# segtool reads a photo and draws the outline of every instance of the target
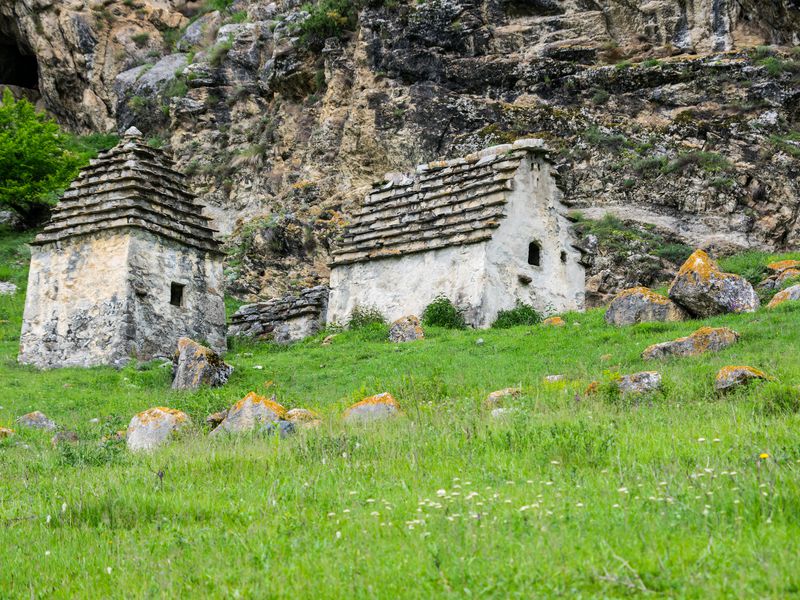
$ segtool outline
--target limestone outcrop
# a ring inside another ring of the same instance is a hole
[[[604,316],[606,322],[617,326],[630,325],[645,322],[670,322],[686,320],[688,313],[670,299],[643,287],[636,288],[630,288],[619,293],[610,304]]]
[[[700,317],[706,317],[729,312],[737,313],[754,312],[760,305],[759,299],[751,284],[741,276],[722,272],[714,261],[703,250],[696,250],[686,261],[679,271],[669,290],[669,297],[687,309],[693,314]]]
[[[410,2],[368,3],[333,38],[308,45],[298,33],[309,13],[295,2],[276,4],[253,0],[238,0],[229,11],[210,13],[188,26],[186,3],[169,0],[105,1],[11,0],[0,5],[0,29],[19,58],[38,66],[38,80],[16,82],[41,100],[60,122],[77,131],[123,128],[132,121],[163,144],[192,176],[193,187],[207,197],[221,232],[232,233],[231,287],[245,300],[254,301],[325,282],[331,244],[372,182],[386,172],[409,172],[416,165],[533,135],[546,138],[557,153],[562,184],[572,207],[592,220],[609,213],[636,225],[674,233],[670,243],[720,250],[790,248],[800,241],[796,128],[798,99],[794,56],[786,48],[798,44],[800,13],[794,0],[659,0],[648,2],[555,0],[544,2]],[[665,280],[672,260],[645,246],[622,250],[602,243],[589,275],[598,297],[608,299],[621,289]]]

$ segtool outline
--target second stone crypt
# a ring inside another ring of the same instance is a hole
[[[474,327],[489,327],[501,310],[512,309],[519,300],[543,312],[584,309],[585,271],[566,213],[556,171],[541,140],[529,139],[487,149],[467,157],[421,165],[413,175],[393,175],[373,188],[345,232],[341,244],[333,253],[327,321],[345,324],[356,307],[377,307],[390,322],[408,314],[421,315],[425,307],[441,293],[464,310],[465,319]]]

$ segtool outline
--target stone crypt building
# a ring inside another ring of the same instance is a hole
[[[184,176],[175,170],[164,152],[145,145],[138,130],[130,128],[116,147],[103,153],[86,168],[72,184],[53,211],[52,218],[33,242],[28,286],[20,343],[19,362],[43,368],[123,364],[131,358],[144,360],[173,354],[178,338],[185,336],[206,342],[218,351],[226,349],[222,256],[215,234],[195,197],[188,192]]]
[[[476,327],[489,327],[500,310],[513,308],[518,300],[545,312],[584,309],[585,270],[571,230],[556,173],[541,140],[530,139],[491,148],[463,158],[420,165],[413,175],[393,175],[376,185],[352,220],[332,258],[327,321],[345,323],[355,307],[377,307],[389,321],[422,311],[440,293],[464,310],[466,321]]]

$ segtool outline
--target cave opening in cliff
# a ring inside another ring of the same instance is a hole
[[[23,53],[14,39],[0,35],[0,85],[6,85],[38,90],[38,63],[35,55],[28,53]]]

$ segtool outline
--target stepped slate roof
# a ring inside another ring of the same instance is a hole
[[[203,207],[188,190],[185,176],[173,168],[173,163],[163,151],[147,146],[136,128],[130,128],[117,146],[100,154],[76,178],[53,210],[52,217],[33,243],[39,245],[60,241],[100,231],[124,228],[138,228],[204,251],[220,252],[219,243],[214,237],[215,230],[210,226],[210,220],[202,214]]]
[[[420,165],[413,175],[386,175],[388,180],[376,183],[346,229],[338,246],[332,253],[332,267],[448,247],[482,242],[490,239],[504,217],[508,195],[513,189],[513,179],[523,159],[532,153],[544,156],[548,153],[540,139],[526,139],[484,150],[466,157]]]

